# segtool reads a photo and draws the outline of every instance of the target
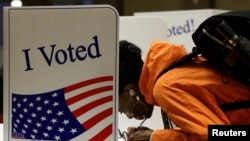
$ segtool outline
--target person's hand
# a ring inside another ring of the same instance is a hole
[[[153,130],[147,127],[129,127],[128,130],[128,140],[126,141],[150,141],[150,137],[153,131]]]

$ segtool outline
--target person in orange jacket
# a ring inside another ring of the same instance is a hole
[[[201,57],[196,57],[184,64],[170,70],[157,79],[160,72],[174,62],[186,55],[186,50],[182,45],[174,44],[167,42],[153,41],[144,61],[141,58],[141,49],[134,44],[123,39],[120,43],[119,86],[119,112],[124,113],[129,118],[134,118],[139,119],[150,118],[153,110],[153,106],[160,106],[176,126],[172,129],[163,129],[153,130],[147,127],[135,128],[129,128],[128,135],[128,141],[207,141],[208,137],[208,125],[217,125],[246,124],[250,124],[250,108],[243,108],[234,110],[224,111],[218,106],[221,104],[250,99],[250,87],[229,77],[227,83],[223,82],[221,71],[207,62],[207,60]],[[161,117],[159,114],[159,120]]]

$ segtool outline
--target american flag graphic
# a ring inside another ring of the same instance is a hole
[[[105,141],[113,132],[113,124],[114,117],[112,117],[113,113],[113,76],[103,76],[94,78],[75,84],[57,90],[36,94],[12,94],[12,138],[18,139],[43,140],[63,141],[74,140],[80,136],[82,136],[81,140],[98,141]]]

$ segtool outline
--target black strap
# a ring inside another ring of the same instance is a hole
[[[230,102],[231,103],[220,104],[219,107],[224,111],[235,110],[243,108],[250,108],[250,100],[246,100],[244,101]]]
[[[164,127],[164,129],[173,129],[173,125],[171,121],[166,113],[166,112],[163,111],[163,109],[161,109],[161,113]]]
[[[159,74],[156,80],[158,80],[158,78],[160,78],[163,74],[176,67],[182,64],[188,60],[189,60],[195,56],[197,56],[199,53],[197,49],[195,48],[197,47],[193,47],[193,49],[191,53],[189,53],[183,57],[179,60],[178,60],[167,67]]]

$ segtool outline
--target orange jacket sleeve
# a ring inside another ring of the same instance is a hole
[[[250,88],[243,85],[233,80],[228,84],[224,84],[221,80],[221,75],[216,73],[212,70],[199,67],[191,69],[188,65],[183,67],[177,68],[165,74],[158,80],[153,89],[153,95],[154,99],[157,103],[168,115],[173,122],[180,127],[180,129],[168,130],[155,130],[152,135],[151,138],[152,141],[207,141],[208,133],[208,125],[211,124],[231,124],[231,123],[223,111],[219,108],[218,103],[225,103],[231,100],[244,99],[249,98],[248,93],[250,90]],[[241,114],[245,115],[248,113],[243,113]],[[189,75],[194,74],[196,75]]]

